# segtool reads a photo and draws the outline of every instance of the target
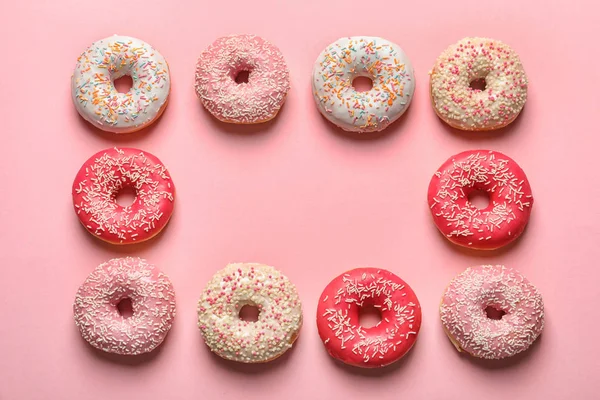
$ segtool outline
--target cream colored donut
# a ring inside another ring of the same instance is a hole
[[[501,128],[511,123],[521,111],[526,101],[528,81],[523,66],[517,53],[507,45],[499,41],[486,38],[465,38],[447,48],[438,58],[431,73],[430,84],[430,93],[433,107],[437,115],[450,126],[458,129],[476,131],[491,130]],[[485,79],[485,90],[471,89],[471,82]]]
[[[359,132],[375,132],[383,130],[402,115],[410,105],[415,88],[415,79],[411,62],[399,46],[382,38],[357,36],[340,39],[328,46],[318,57],[313,68],[312,84],[314,99],[321,114],[328,120],[346,131]],[[369,77],[373,85],[370,91],[359,92],[351,85],[355,77]]]
[[[115,35],[95,42],[83,52],[78,59],[72,78],[72,99],[77,110],[82,117],[96,127],[103,130],[116,133],[126,133],[136,131],[154,122],[162,113],[166,107],[170,90],[169,68],[165,59],[158,51],[144,41],[131,37]],[[128,93],[119,93],[114,86],[114,81],[125,75],[131,76],[133,84]]]
[[[261,363],[270,361],[280,356],[291,348],[299,333],[302,323],[302,308],[296,287],[280,272],[272,267],[256,263],[235,263],[228,266],[215,274],[205,288],[198,303],[198,324],[208,348],[222,358],[244,363]],[[246,305],[258,307],[259,314],[257,322],[240,320],[239,311]]]

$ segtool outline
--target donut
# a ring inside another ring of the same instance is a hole
[[[241,124],[253,124],[266,122],[274,118],[284,103],[290,88],[289,70],[283,56],[278,48],[261,37],[254,35],[232,35],[216,39],[200,56],[197,63],[195,77],[195,90],[204,107],[215,117],[222,122]],[[241,72],[249,73],[247,82],[236,83],[236,79]]]
[[[86,279],[77,292],[73,307],[75,323],[84,339],[92,346],[105,352],[123,355],[138,355],[152,351],[162,343],[171,328],[175,314],[175,297],[173,285],[167,276],[155,266],[140,258],[125,257],[113,259],[99,265]],[[133,314],[127,318],[121,315],[118,309],[119,302],[128,298],[131,302]]]
[[[87,231],[96,237],[112,244],[128,244],[145,241],[155,236],[165,227],[171,216],[174,204],[175,188],[168,171],[158,158],[147,152],[132,148],[113,148],[101,151],[89,158],[82,166],[75,178],[72,189],[74,209],[80,221]],[[116,203],[116,197],[119,191],[125,187],[134,189],[136,194],[135,201],[129,206],[123,207]]]
[[[428,201],[435,224],[441,233],[449,240],[457,245],[480,250],[493,250],[509,244],[520,236],[528,223],[533,203],[531,187],[524,172],[514,160],[499,152],[487,150],[473,150],[463,152],[449,158],[437,171],[431,179],[428,190]],[[470,202],[468,196],[475,191],[485,192],[489,197],[489,205],[481,210]]]
[[[433,107],[439,118],[452,127],[463,130],[474,131],[483,131],[501,128],[514,121],[526,103],[528,81],[522,64],[516,52],[509,46],[499,41],[486,38],[466,38],[450,46],[438,57],[430,74],[430,94]],[[473,88],[473,83],[486,81],[483,90]]]
[[[198,325],[205,342],[211,351],[225,359],[243,363],[264,363],[274,360],[290,349],[298,336],[302,323],[302,307],[296,287],[279,271],[273,267],[257,263],[235,263],[228,265],[214,275],[206,286],[198,302]],[[258,321],[244,321],[239,317],[240,310],[247,305],[256,307],[259,312]]]
[[[339,39],[325,48],[316,61],[313,69],[312,80],[313,95],[318,109],[325,118],[345,131],[366,133],[381,131],[387,127],[404,113],[410,105],[415,88],[415,80],[412,64],[402,49],[397,45],[384,39],[376,37],[357,36]],[[357,77],[366,77],[372,80],[372,90],[360,92],[353,87],[353,80]]]
[[[443,327],[449,338],[459,352],[465,352],[475,357],[487,359],[501,359],[513,356],[528,349],[541,333],[544,326],[544,307],[542,297],[537,288],[533,285],[518,271],[501,265],[482,265],[469,268],[455,277],[446,289],[442,298],[440,308],[440,315]],[[489,308],[493,308],[500,319],[491,319],[485,310]]]
[[[317,326],[320,337],[327,351],[332,357],[349,365],[365,368],[383,367],[395,362],[404,356],[414,345],[421,326],[421,310],[419,302],[413,290],[400,278],[387,270],[372,268],[357,268],[338,276],[327,285],[320,297],[317,309]],[[359,320],[360,309],[366,307],[374,307],[381,312],[381,320],[377,325],[367,328],[360,325]]]
[[[128,133],[142,129],[157,120],[166,108],[170,90],[170,82],[169,69],[165,58],[151,46],[143,41],[135,38],[115,35],[95,42],[82,53],[78,59],[71,81],[72,97],[76,109],[85,120],[101,130],[116,133]],[[114,86],[114,81],[126,75],[131,76],[133,85],[127,93],[119,93]]]

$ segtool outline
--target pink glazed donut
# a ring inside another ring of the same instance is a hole
[[[445,291],[440,306],[440,316],[446,334],[459,352],[464,351],[473,356],[486,359],[500,359],[512,356],[528,349],[541,333],[544,326],[544,307],[541,295],[535,286],[516,270],[500,265],[483,265],[469,268],[454,278]],[[490,307],[498,314],[502,314],[499,319],[492,319],[487,312]]]
[[[175,296],[173,286],[169,278],[156,267],[139,258],[126,257],[114,259],[100,265],[89,275],[76,294],[73,308],[75,322],[82,336],[90,345],[105,352],[123,355],[137,355],[150,352],[162,343],[170,329],[175,315]],[[124,299],[130,299],[134,315],[127,318],[121,315],[117,305]]]
[[[279,49],[267,41],[255,35],[233,35],[217,39],[201,55],[197,63],[195,79],[195,90],[205,108],[215,117],[223,122],[241,124],[252,124],[266,122],[275,117],[285,101],[290,85],[288,67]],[[248,82],[237,83],[238,73],[248,72]]]
[[[133,148],[114,148],[104,150],[95,154],[83,164],[74,181],[72,189],[74,208],[81,223],[91,234],[100,239],[113,244],[129,244],[145,241],[155,236],[165,227],[171,216],[174,204],[175,188],[169,173],[157,157],[149,153]],[[136,197],[132,205],[123,207],[116,203],[116,195],[125,187],[134,188]]]
[[[449,240],[457,245],[480,250],[493,250],[509,244],[522,234],[529,220],[533,203],[532,191],[525,173],[514,160],[501,153],[488,150],[474,150],[460,153],[449,158],[438,170],[431,179],[428,191],[428,201],[434,221],[440,232]],[[475,191],[485,192],[489,197],[489,204],[486,208],[480,209],[471,203],[468,196]]]

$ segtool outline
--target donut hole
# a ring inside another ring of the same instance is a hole
[[[475,91],[484,91],[486,88],[486,82],[485,78],[478,78],[473,80],[472,80],[469,85],[470,88]]]
[[[488,319],[496,320],[500,320],[506,313],[506,312],[493,306],[489,306],[485,308],[485,312]]]
[[[249,81],[250,71],[248,70],[240,70],[236,75],[234,79],[237,84],[248,83]]]
[[[132,302],[130,298],[125,298],[121,300],[120,300],[118,304],[117,305],[117,309],[119,313],[119,315],[126,319],[131,317],[133,314],[133,309]]]
[[[373,82],[371,78],[363,76],[357,76],[359,77],[355,77],[352,81],[352,85],[354,89],[358,92],[366,92],[371,90],[373,86]]]
[[[118,93],[126,93],[130,91],[133,86],[133,81],[130,75],[125,75],[123,76],[118,78],[113,81],[113,84]]]
[[[479,209],[484,209],[488,207],[490,202],[490,198],[488,193],[484,191],[479,190],[475,190],[468,194],[468,200],[470,204]]]
[[[381,322],[382,318],[379,308],[372,306],[365,306],[360,308],[359,313],[359,324],[364,328],[369,328],[373,327],[377,325]]]
[[[260,312],[259,308],[255,305],[249,304],[242,306],[239,312],[239,317],[242,321],[251,322],[257,322],[259,317]]]
[[[115,202],[122,207],[126,207],[131,206],[134,202],[136,198],[136,191],[133,187],[125,186],[118,190],[115,196]]]

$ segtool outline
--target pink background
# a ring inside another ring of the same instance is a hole
[[[225,1],[82,0],[4,2],[0,20],[0,94],[3,144],[0,149],[2,187],[0,244],[0,400],[141,398],[154,399],[339,399],[343,398],[408,399],[589,399],[596,398],[600,345],[597,334],[599,231],[597,158],[599,101],[598,10],[593,1],[393,1],[319,0]],[[276,363],[247,367],[221,361],[208,352],[196,327],[196,300],[211,274],[233,261],[260,261],[280,268],[296,283],[304,303],[305,324],[295,349]],[[364,371],[340,366],[327,356],[317,336],[314,318],[317,298],[330,279],[345,270],[362,264],[386,268],[404,278],[418,294],[423,310],[423,324],[417,345],[405,359],[388,370]],[[433,172],[450,155],[474,147],[503,151],[518,161],[530,179],[536,200],[529,228],[514,246],[494,253],[476,254],[459,250],[437,234],[426,203],[426,189]],[[328,43],[347,35],[376,35],[400,44],[412,60],[418,77],[415,98],[408,113],[376,140],[358,140],[345,136],[319,115],[310,93],[310,72],[317,55]],[[71,305],[77,288],[95,266],[109,258],[126,255],[144,256],[168,273],[176,288],[178,307],[175,325],[161,349],[148,357],[121,360],[97,353],[82,340],[73,322]],[[546,330],[529,352],[503,363],[486,363],[458,355],[441,330],[437,308],[443,289],[452,277],[466,267],[481,263],[502,263],[520,269],[543,292],[547,315]],[[175,215],[164,233],[150,243],[117,248],[100,242],[85,232],[72,211],[71,182],[83,162],[95,152],[114,145],[135,146],[154,153],[168,166],[178,190]],[[170,104],[160,122],[138,134],[118,138],[95,130],[79,118],[70,100],[70,78],[77,56],[93,41],[116,33],[138,37],[157,47],[170,63],[173,85]],[[506,130],[489,134],[461,134],[440,123],[429,104],[427,72],[444,47],[467,35],[501,38],[519,52],[530,80],[529,98],[522,116]],[[197,55],[217,37],[232,33],[256,33],[274,42],[286,55],[293,85],[284,109],[274,122],[252,128],[220,124],[203,110],[192,88]]]

